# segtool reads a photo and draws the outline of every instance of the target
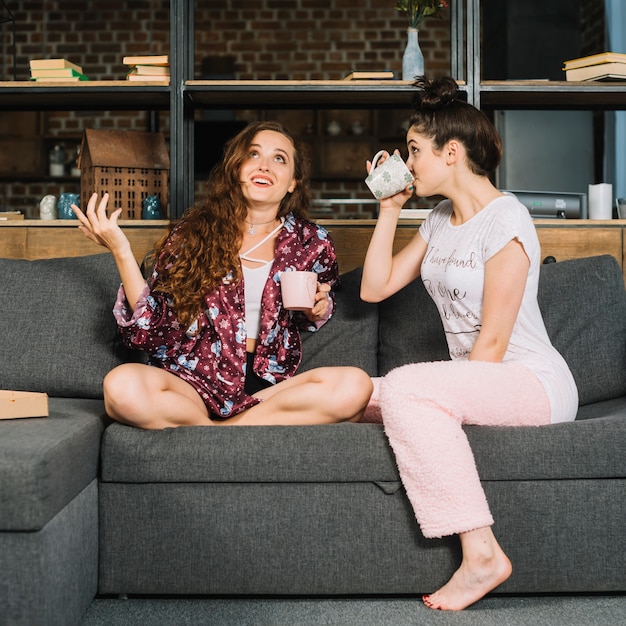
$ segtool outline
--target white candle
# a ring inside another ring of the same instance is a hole
[[[599,183],[601,184],[589,185],[588,205],[589,209],[589,219],[596,220],[608,220],[612,219],[613,207],[612,188],[612,184],[608,183]]]

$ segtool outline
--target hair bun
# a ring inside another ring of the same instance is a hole
[[[418,110],[438,110],[446,107],[456,100],[459,96],[460,92],[457,83],[453,78],[448,76],[440,77],[430,80],[424,76],[416,78],[414,86],[421,90],[414,96],[414,107]]]

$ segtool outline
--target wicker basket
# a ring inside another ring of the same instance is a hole
[[[79,160],[79,165],[81,172],[81,207],[86,208],[90,196],[95,192],[101,197],[107,191],[110,196],[109,209],[122,208],[120,219],[141,219],[143,199],[153,194],[159,197],[163,213],[163,218],[167,218],[169,167],[169,157],[163,133],[85,129],[83,136]]]

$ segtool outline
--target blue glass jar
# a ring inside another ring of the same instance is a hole
[[[62,193],[57,202],[58,219],[77,219],[71,207],[72,203],[78,205],[80,196],[76,193]]]
[[[160,199],[158,195],[149,195],[145,197],[142,203],[142,219],[147,220],[162,219],[162,213]]]

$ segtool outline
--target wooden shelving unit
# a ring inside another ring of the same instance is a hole
[[[194,118],[197,111],[204,109],[361,109],[380,110],[410,107],[413,89],[407,81],[218,81],[194,79],[194,3],[186,0],[170,0],[170,49],[171,75],[169,83],[129,83],[125,81],[101,81],[47,85],[28,82],[0,82],[0,110],[121,110],[170,111],[170,204],[174,218],[194,201],[194,182],[189,173],[189,164],[194,162]],[[471,104],[488,109],[626,109],[626,83],[580,83],[545,81],[483,81],[481,75],[480,0],[459,0],[451,4],[451,46],[452,72]],[[600,223],[555,220],[556,224],[537,223],[546,253],[560,258],[605,252],[616,255],[622,264],[624,222]],[[328,225],[340,239],[340,247],[350,251],[351,264],[361,257],[363,238],[368,236],[371,225],[353,222],[344,224],[329,220]],[[24,231],[30,237],[43,237],[33,225],[17,226],[0,224],[4,249],[19,250],[19,244],[9,244],[3,233]],[[45,235],[58,240],[70,225],[39,225]],[[149,238],[161,224],[126,225]],[[69,255],[80,244],[67,238],[62,252]],[[408,233],[415,223],[401,225],[400,233]],[[345,237],[354,237],[357,244],[351,245]]]

